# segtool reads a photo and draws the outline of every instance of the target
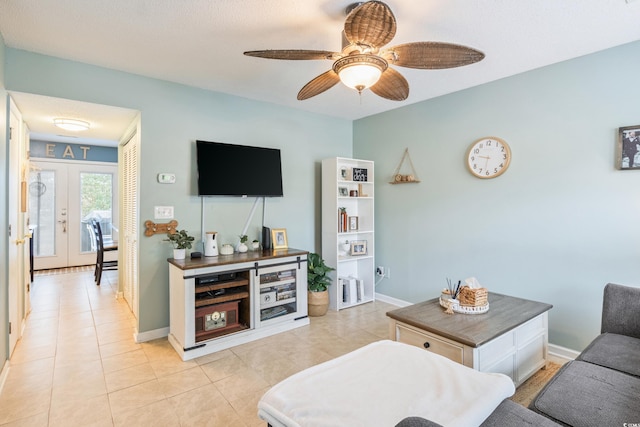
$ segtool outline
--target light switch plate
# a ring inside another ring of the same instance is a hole
[[[174,216],[174,207],[172,206],[155,206],[154,209],[154,219],[172,219]]]
[[[157,175],[157,179],[159,183],[168,184],[172,184],[176,182],[176,178],[175,174],[171,173],[160,173]]]

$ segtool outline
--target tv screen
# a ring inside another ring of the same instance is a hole
[[[283,196],[280,149],[276,149],[203,141],[197,140],[196,144],[197,154],[198,190],[198,196],[259,196],[274,197]]]

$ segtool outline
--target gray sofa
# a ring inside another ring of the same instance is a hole
[[[480,427],[529,426],[543,427],[560,426],[586,426],[590,427],[640,425],[640,288],[606,284],[604,291],[601,332],[575,360],[565,364],[532,401],[528,409],[509,400],[504,400]],[[396,427],[434,427],[439,425],[413,416],[400,422]]]
[[[604,289],[601,333],[575,360],[566,364],[540,392],[528,408],[563,425],[576,426],[620,426],[640,423],[640,288],[609,284]]]

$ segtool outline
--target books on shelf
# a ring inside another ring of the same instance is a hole
[[[352,276],[346,277],[338,277],[338,285],[340,293],[342,297],[342,304],[345,305],[356,304],[363,301],[364,297],[364,280],[356,278]]]
[[[338,232],[340,233],[349,231],[348,230],[348,216],[345,208],[339,208],[338,211]]]

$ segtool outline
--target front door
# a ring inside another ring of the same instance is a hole
[[[95,264],[95,249],[89,225],[92,218],[97,219],[101,224],[105,239],[117,240],[117,166],[91,163],[40,162],[34,161],[29,184],[29,208],[33,232],[34,266],[36,270]]]

